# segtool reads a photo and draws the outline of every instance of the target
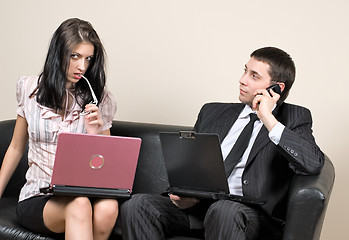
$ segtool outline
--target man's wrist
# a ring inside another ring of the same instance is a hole
[[[278,145],[281,139],[281,137],[285,128],[285,126],[279,122],[278,122],[269,133],[269,137],[272,142],[276,145]]]
[[[266,117],[262,119],[261,120],[266,128],[267,128],[269,132],[271,131],[278,122],[278,120],[273,116],[275,115],[271,114]]]

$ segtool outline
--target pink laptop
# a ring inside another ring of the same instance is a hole
[[[61,133],[58,138],[57,148],[51,184],[48,188],[41,189],[41,192],[65,195],[111,198],[130,197],[132,190],[138,159],[141,143],[140,138],[114,136],[96,135],[69,133]]]

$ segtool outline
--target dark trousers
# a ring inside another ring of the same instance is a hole
[[[204,202],[190,209],[184,210],[180,210],[172,203],[168,197],[144,194],[136,194],[129,200],[122,204],[120,218],[121,218],[123,239],[132,240],[147,239],[151,240],[164,239],[175,235],[203,237],[208,240],[227,239],[281,239],[281,228],[277,223],[273,221],[261,211],[237,202],[226,200],[222,200],[208,204]]]

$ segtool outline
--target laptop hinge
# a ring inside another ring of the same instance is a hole
[[[193,131],[181,131],[179,132],[180,138],[189,139],[195,139],[195,132]]]

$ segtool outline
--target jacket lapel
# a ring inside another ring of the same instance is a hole
[[[252,161],[261,149],[265,147],[269,142],[270,140],[268,134],[268,130],[265,128],[267,127],[262,126],[253,145],[246,164],[247,165]]]
[[[247,161],[246,166],[250,164],[250,163],[255,157],[261,149],[262,149],[272,140],[270,140],[268,135],[269,133],[266,127],[263,125],[259,132],[253,145]],[[279,110],[279,106],[278,106],[274,109],[273,114],[277,118]]]

